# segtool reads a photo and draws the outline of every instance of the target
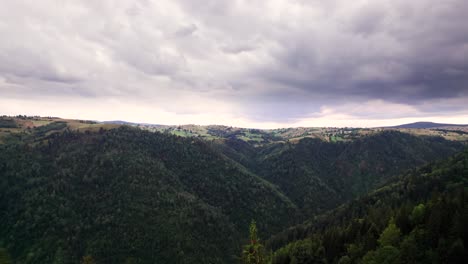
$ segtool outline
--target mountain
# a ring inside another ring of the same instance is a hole
[[[468,228],[465,224],[468,220],[468,150],[442,162],[434,163],[391,179],[384,185],[369,194],[344,205],[326,214],[316,217],[305,223],[288,229],[268,241],[268,248],[273,250],[272,264],[291,263],[465,263],[468,256],[466,245],[468,241]]]
[[[131,125],[131,126],[135,125],[135,126],[139,124],[140,123],[136,123],[120,120],[113,120],[109,121],[102,121],[101,123],[105,124],[109,124],[126,125]]]
[[[414,122],[416,123],[412,123],[404,124],[400,125],[391,127],[392,128],[397,128],[416,129],[430,129],[434,128],[451,127],[468,127],[468,125],[462,124],[445,124],[441,123],[425,122]]]
[[[26,263],[51,263],[59,258],[66,258],[74,264],[84,255],[92,255],[98,263],[122,263],[128,258],[134,258],[145,263],[232,263],[240,250],[241,236],[246,235],[248,224],[252,218],[270,219],[259,226],[265,235],[280,231],[284,227],[294,223],[294,215],[298,213],[295,205],[275,187],[209,147],[204,141],[144,131],[134,128],[122,127],[117,129],[92,133],[65,132],[61,134],[53,134],[39,141],[33,137],[20,144],[8,144],[0,147],[0,233],[1,243],[7,246],[11,254],[19,261]]]
[[[121,120],[113,120],[109,121],[103,121],[99,123],[106,124],[124,125],[135,126],[140,126],[138,125],[146,126],[161,127],[165,127],[167,126],[157,124],[141,123],[130,122]]]
[[[17,263],[79,263],[84,258],[100,263],[237,263],[242,244],[247,241],[249,224],[253,218],[257,221],[260,238],[267,238],[307,219],[323,218],[321,214],[353,199],[363,196],[407,170],[448,157],[464,149],[463,143],[430,136],[417,136],[396,131],[348,130],[284,129],[275,132],[217,126],[184,126],[153,132],[143,128],[78,120],[28,117],[12,118],[6,117],[0,130],[0,253],[7,251]],[[320,136],[306,134],[318,132]],[[326,218],[333,224],[334,218]]]
[[[66,123],[66,128],[71,130],[92,131],[114,128],[125,125],[137,127],[148,131],[166,133],[183,137],[196,137],[208,141],[215,140],[238,139],[246,142],[256,147],[261,146],[278,143],[296,143],[301,140],[307,138],[319,139],[328,142],[348,142],[374,135],[386,130],[398,131],[418,136],[426,136],[441,137],[453,141],[463,142],[468,143],[468,126],[448,127],[441,127],[434,129],[379,128],[319,127],[304,127],[273,129],[257,129],[215,125],[202,126],[198,125],[181,125],[175,126],[140,123],[133,123],[120,120],[100,122],[83,120],[63,119],[55,117],[23,116],[17,116],[13,117],[5,116],[0,116],[0,143],[3,136],[11,134],[30,133],[29,129],[36,127],[43,127],[47,128],[53,123]]]
[[[417,137],[409,134],[396,131],[384,131],[379,133],[352,141],[342,142],[329,142],[312,138],[305,138],[295,143],[282,143],[253,148],[248,144],[242,141],[233,139],[224,141],[223,150],[226,155],[237,161],[266,180],[278,186],[301,210],[304,215],[313,215],[333,208],[347,200],[366,193],[388,178],[404,171],[437,159],[450,156],[454,153],[463,149],[463,145],[459,143],[448,141],[438,137]]]

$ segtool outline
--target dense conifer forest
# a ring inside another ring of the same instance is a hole
[[[270,263],[456,263],[466,258],[466,192],[468,155],[463,144],[438,137],[416,136],[395,131],[385,131],[345,142],[326,142],[319,139],[305,138],[295,142],[285,141],[257,144],[231,137],[211,139],[179,136],[124,126],[116,128],[79,131],[70,129],[65,122],[55,122],[5,137],[0,147],[0,261],[16,263],[238,263],[253,260]],[[262,256],[249,253],[261,248]],[[12,123],[5,121],[5,126],[13,128]]]
[[[416,170],[412,170],[390,180],[383,186],[360,198],[346,204],[328,213],[316,217],[305,223],[291,228],[275,236],[268,241],[269,248],[274,251],[271,263],[465,263],[468,256],[466,246],[468,235],[466,224],[468,220],[468,150],[441,162],[431,164]]]

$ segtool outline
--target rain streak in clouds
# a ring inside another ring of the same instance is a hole
[[[466,24],[467,0],[435,0],[323,1],[256,1],[185,0],[173,1],[63,1],[53,0],[36,1],[4,0],[0,12],[0,114],[36,114],[100,120],[111,119],[172,124],[192,123],[201,124],[220,124],[255,127],[272,127],[325,125],[370,126],[420,120],[468,123],[468,28]]]

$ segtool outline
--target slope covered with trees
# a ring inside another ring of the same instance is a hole
[[[329,142],[308,138],[292,143],[288,142],[259,145],[233,138],[207,140],[194,137],[181,137],[167,133],[151,132],[124,126],[112,129],[75,121],[73,127],[83,132],[74,131],[68,122],[52,121],[37,127],[29,126],[17,133],[4,135],[0,147],[0,250],[19,263],[77,263],[84,261],[100,263],[235,263],[239,261],[251,219],[257,220],[258,234],[264,238],[367,192],[379,183],[412,167],[446,157],[462,149],[462,144],[432,137],[419,137],[396,132],[384,132],[346,142]],[[281,239],[273,239],[271,245],[275,250],[288,244]],[[319,250],[323,242],[314,241],[312,246]],[[325,254],[340,254],[344,256],[343,252],[326,250]],[[274,257],[281,260],[279,250]],[[335,260],[326,255],[328,261]]]
[[[365,196],[306,223],[289,229],[273,237],[267,246],[274,251],[272,263],[440,263],[465,263],[467,256],[468,229],[466,225],[468,218],[468,152],[466,151],[445,161],[428,165],[393,179],[389,183]]]
[[[76,262],[83,256],[90,255],[100,263],[122,263],[128,258],[134,258],[143,263],[211,263],[232,262],[240,249],[240,235],[254,216],[267,220],[259,225],[265,233],[273,233],[292,223],[293,217],[297,210],[293,203],[273,186],[215,151],[202,141],[126,128],[95,133],[81,133],[67,132],[53,136],[41,142],[5,145],[1,146],[0,157],[0,239],[14,258],[27,263],[52,263],[60,260]]]
[[[242,141],[226,140],[221,148],[225,154],[249,168],[257,174],[276,185],[300,208],[304,215],[309,216],[331,209],[350,199],[366,193],[390,177],[432,161],[447,157],[463,149],[463,145],[457,142],[448,141],[438,137],[418,137],[408,134],[395,131],[386,131],[374,135],[347,142],[328,142],[317,139],[305,138],[296,143],[273,144],[252,150],[252,146]]]

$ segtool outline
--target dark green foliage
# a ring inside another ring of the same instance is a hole
[[[282,138],[276,136],[269,132],[265,130],[253,129],[242,129],[223,126],[207,126],[207,133],[212,136],[226,139],[230,140],[243,139],[242,141],[246,141],[250,142],[254,144],[261,143],[265,143],[282,140]]]
[[[34,131],[35,136],[40,137],[44,136],[48,133],[54,131],[58,131],[63,129],[67,127],[67,122],[57,121],[49,124],[37,127]]]
[[[97,263],[236,263],[250,218],[258,219],[260,237],[268,237],[308,217],[329,209],[371,189],[379,183],[414,166],[445,157],[460,149],[462,145],[435,138],[421,138],[399,133],[388,132],[345,143],[329,143],[306,138],[296,144],[279,143],[256,146],[235,137],[211,141],[147,132],[128,127],[81,133],[70,131],[63,122],[55,122],[6,139],[6,144],[0,145],[0,245],[6,247],[14,260],[20,263],[80,263],[86,255]],[[417,259],[442,258],[456,261],[463,257],[466,241],[460,234],[465,234],[466,213],[459,209],[464,200],[455,203],[447,196],[446,189],[459,190],[460,179],[447,186],[445,178],[439,182],[411,176],[397,180],[374,193],[317,219],[314,224],[294,227],[271,240],[270,247],[275,250],[273,263],[354,263],[373,250],[374,258],[392,260],[393,247],[399,250],[400,259]],[[398,245],[379,244],[379,238],[392,217],[401,234]],[[443,255],[426,255],[424,249],[437,247]],[[422,173],[432,176],[437,166],[423,168]],[[412,241],[418,241],[418,248],[412,247]],[[424,210],[413,208],[422,203]],[[428,194],[435,202],[426,202]],[[437,232],[425,232],[428,226]],[[445,234],[456,234],[458,240]]]
[[[321,241],[315,238],[311,238],[309,239],[301,240],[290,244],[285,247],[280,249],[274,253],[272,260],[272,264],[291,263],[299,264],[316,263],[323,263],[323,264],[327,263],[326,261],[324,248]],[[343,263],[346,263],[345,260],[343,260]]]
[[[16,128],[18,127],[14,119],[12,118],[4,117],[0,117],[0,128]]]
[[[90,255],[99,263],[122,263],[131,257],[139,263],[233,263],[240,250],[241,237],[245,234],[244,228],[255,215],[264,220],[260,226],[266,235],[276,232],[293,223],[296,209],[293,203],[271,185],[220,154],[203,141],[148,132],[124,127],[119,129],[97,133],[78,133],[66,131],[62,134],[49,136],[49,140],[41,144],[9,144],[0,146],[0,239],[9,247],[14,258],[24,263],[78,263],[84,255]]]
[[[465,263],[467,257],[468,228],[465,224],[468,220],[468,150],[446,161],[430,165],[393,179],[379,189],[365,196],[306,223],[286,231],[274,237],[267,245],[275,251],[272,263],[295,263],[290,256],[302,248],[301,244],[313,240],[323,245],[326,263]],[[304,263],[317,263],[315,252],[303,256]]]
[[[309,216],[329,210],[344,202],[370,191],[390,177],[435,160],[448,157],[464,148],[462,144],[445,140],[437,137],[417,137],[409,134],[393,131],[387,131],[374,135],[360,138],[353,141],[332,143],[323,141],[319,139],[305,138],[296,143],[273,144],[253,149],[251,145],[243,141],[231,139],[225,141],[220,147],[221,151],[231,158],[237,161],[265,179],[275,184],[294,202],[300,207],[305,215]]]

